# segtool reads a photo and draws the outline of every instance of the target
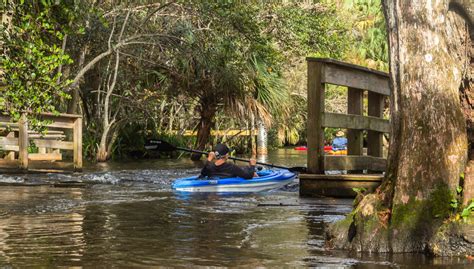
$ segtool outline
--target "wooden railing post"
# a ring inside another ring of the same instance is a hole
[[[383,157],[383,133],[369,130],[368,132],[367,141],[368,142],[367,155],[378,157]],[[384,96],[373,92],[368,92],[368,116],[383,118]]]
[[[325,87],[322,81],[323,63],[309,60],[307,61],[308,69],[307,78],[308,110],[307,129],[315,131],[308,132],[307,143],[308,148],[307,151],[307,167],[309,173],[318,174],[324,173],[324,139],[322,121],[322,117],[324,110]]]
[[[349,86],[348,91],[348,114],[359,115],[363,115],[363,90],[355,88],[350,88]],[[363,132],[360,130],[349,129],[347,132],[348,144],[348,155],[363,155]]]
[[[23,113],[19,121],[19,137],[18,141],[19,147],[19,163],[20,169],[28,170],[28,148],[29,144],[28,131],[28,123],[27,118],[25,113]]]
[[[73,153],[74,171],[78,171],[82,170],[82,124],[82,117],[81,119],[80,117],[75,119],[74,123],[73,132]]]

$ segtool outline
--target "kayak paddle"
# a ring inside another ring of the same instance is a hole
[[[145,145],[145,149],[150,150],[154,150],[166,152],[174,151],[179,150],[194,153],[198,153],[206,155],[210,154],[208,152],[179,147],[177,147],[165,141],[158,139],[152,139],[147,141]],[[277,168],[286,169],[292,172],[306,172],[306,167],[296,166],[298,167],[288,167],[282,166],[266,163],[261,162],[257,162],[257,164]],[[249,162],[251,160],[234,157],[229,157],[229,159],[245,162]]]

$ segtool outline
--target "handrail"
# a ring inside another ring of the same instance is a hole
[[[323,174],[325,170],[339,169],[356,171],[360,173],[364,170],[384,171],[386,162],[383,158],[383,133],[390,132],[390,121],[383,118],[384,98],[390,95],[389,74],[384,72],[332,59],[308,57],[306,58],[308,65],[308,146],[307,165],[309,173]],[[348,140],[347,151],[349,156],[341,157],[325,156],[323,148],[324,144],[324,127],[342,128],[348,129],[347,136]],[[331,84],[343,86],[348,88],[348,113],[342,114],[325,112],[325,84]],[[367,130],[367,139],[369,144],[367,148],[367,156],[363,155],[363,130]],[[364,96],[368,97],[368,116],[364,115]]]
[[[338,65],[342,67],[346,67],[346,68],[358,70],[378,75],[389,78],[389,73],[384,72],[379,70],[372,69],[367,67],[357,65],[329,58],[310,57],[306,57],[306,60],[310,62],[312,61],[317,62],[328,63]]]

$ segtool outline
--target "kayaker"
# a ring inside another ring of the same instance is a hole
[[[333,151],[346,150],[347,148],[347,142],[348,142],[347,138],[344,137],[345,133],[341,130],[337,132],[332,144],[332,149]]]
[[[253,179],[255,172],[256,161],[254,158],[250,159],[249,166],[245,167],[240,167],[232,163],[227,162],[229,155],[230,149],[224,144],[217,144],[212,152],[209,153],[207,160],[204,167],[202,168],[200,177],[216,177],[223,178],[236,177],[240,177],[246,179]]]

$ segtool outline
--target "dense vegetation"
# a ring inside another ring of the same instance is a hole
[[[126,156],[142,148],[145,138],[160,135],[179,143],[187,143],[201,149],[218,139],[227,141],[243,151],[249,150],[249,141],[240,137],[211,137],[211,130],[252,129],[260,122],[271,128],[269,133],[272,145],[294,144],[305,140],[306,104],[306,75],[305,56],[330,57],[376,68],[387,70],[387,49],[385,28],[379,0],[321,1],[317,3],[242,3],[238,1],[218,1],[211,3],[204,1],[94,1],[90,0],[66,1],[17,1],[2,0],[2,7],[2,85],[0,99],[0,110],[18,120],[21,111],[31,111],[30,119],[34,124],[39,119],[38,114],[44,111],[78,113],[84,116],[84,149],[87,157],[103,161],[115,156]],[[345,109],[343,89],[332,86],[328,91],[329,110],[341,111]],[[196,130],[197,136],[183,140],[185,130]]]

